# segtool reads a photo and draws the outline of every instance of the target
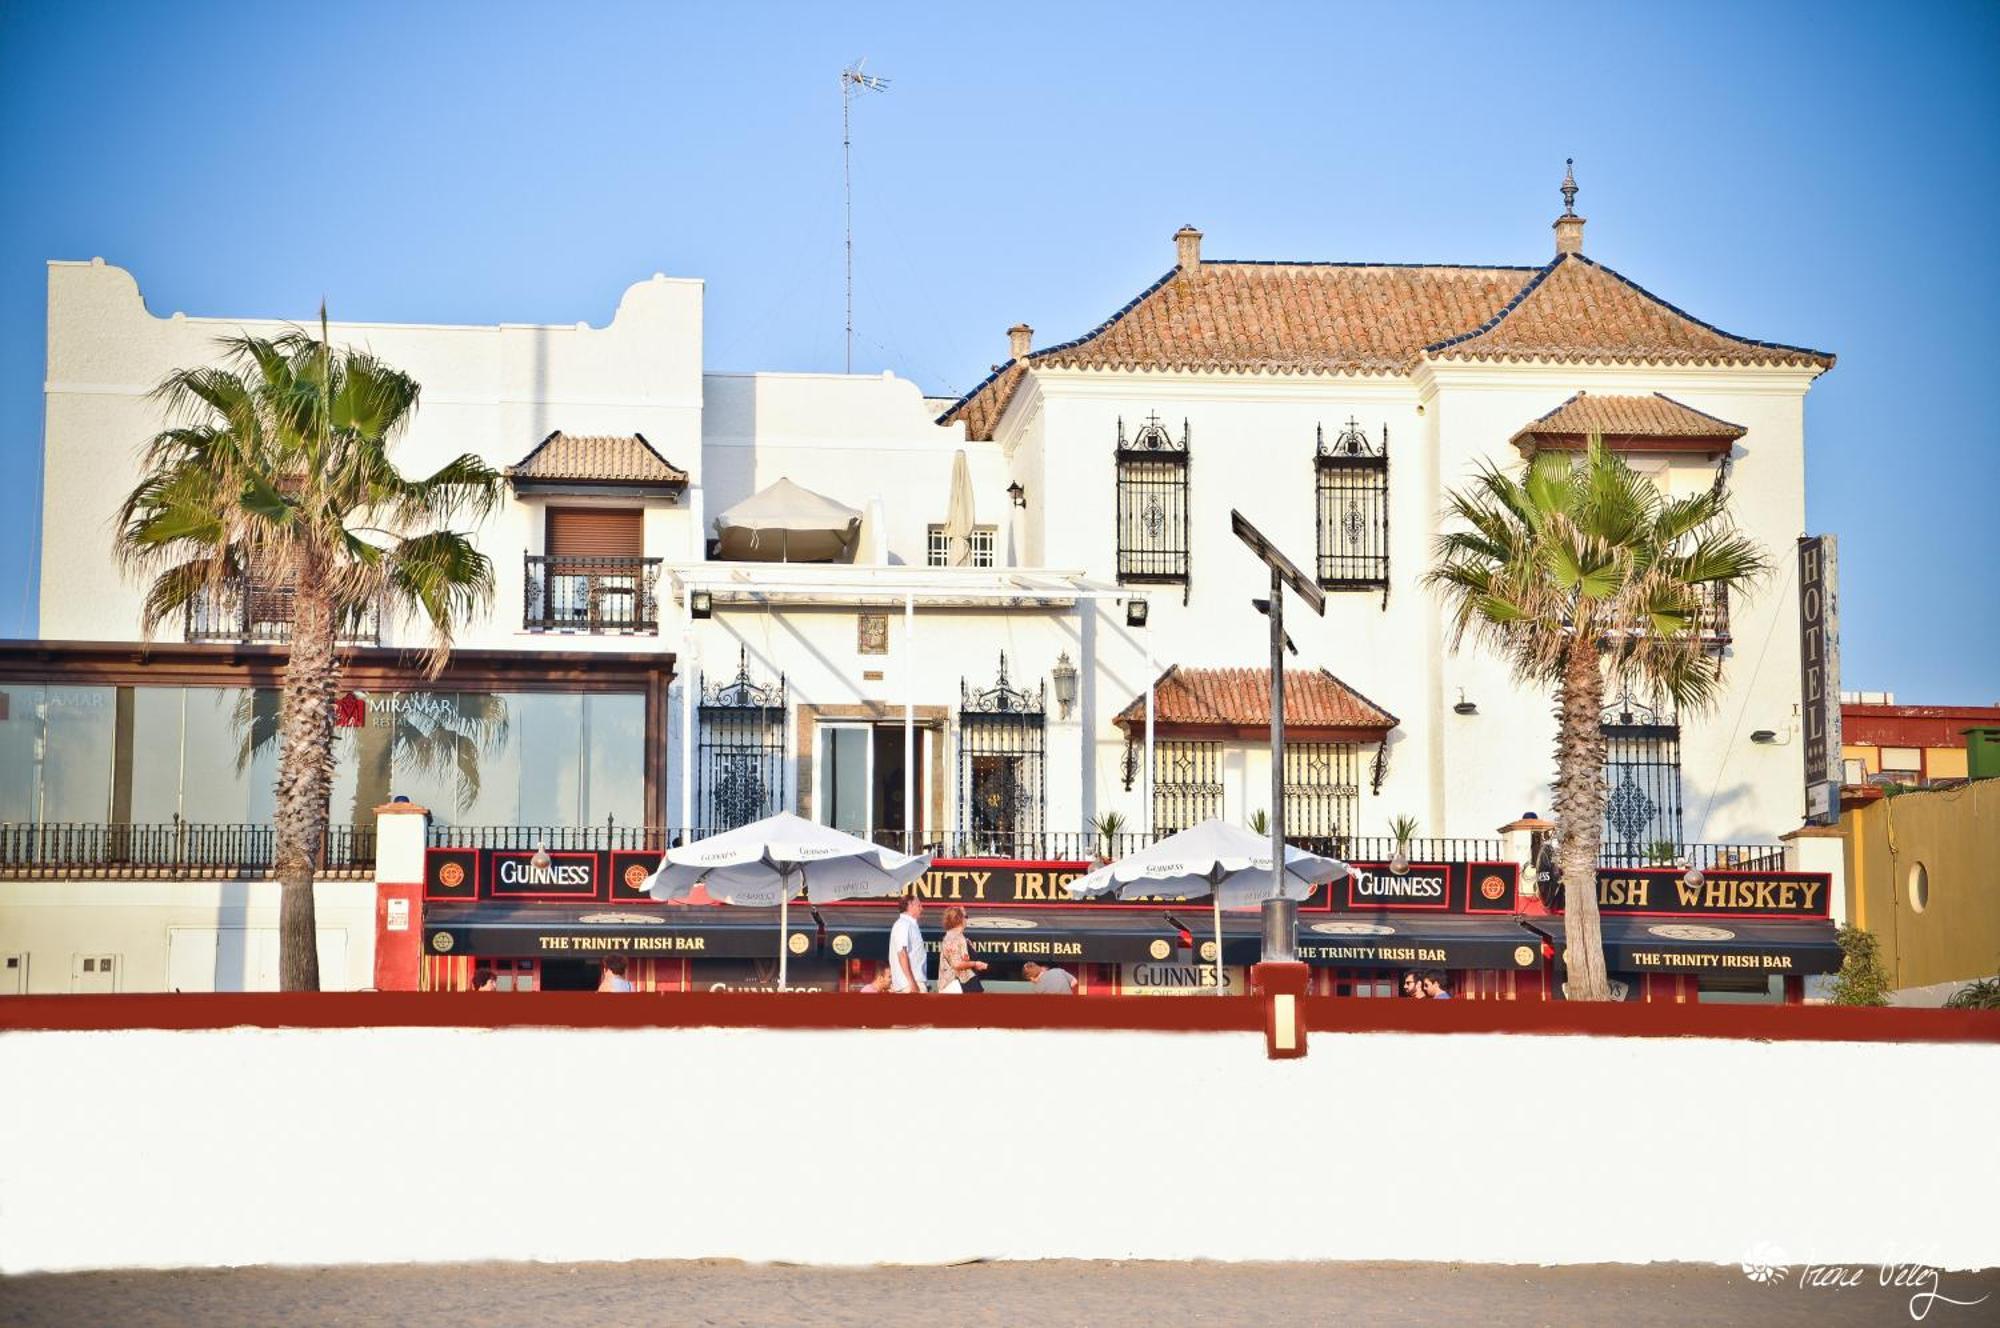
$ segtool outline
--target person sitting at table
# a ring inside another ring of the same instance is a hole
[[[1063,968],[1047,966],[1034,961],[1029,961],[1023,965],[1023,977],[1030,985],[1033,992],[1040,994],[1075,995],[1077,988],[1076,978]]]

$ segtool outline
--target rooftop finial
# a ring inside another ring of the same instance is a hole
[[[1565,201],[1565,216],[1575,216],[1574,203],[1578,188],[1574,178],[1573,167],[1573,158],[1566,158],[1566,174],[1560,189]]]

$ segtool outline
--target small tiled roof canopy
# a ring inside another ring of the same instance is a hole
[[[572,435],[554,431],[518,463],[506,469],[507,477],[516,483],[627,486],[684,487],[690,477],[659,454],[642,435]]]
[[[1010,360],[944,413],[939,422],[965,421],[970,439],[990,439],[1027,369],[1179,370],[1196,372],[1406,374],[1424,360],[1528,360],[1545,362],[1795,366],[1825,371],[1835,360],[1825,352],[1738,337],[1705,324],[1580,253],[1563,253],[1545,267],[1479,267],[1202,260],[1193,270],[1173,269],[1099,327],[1073,341]]]
[[[1155,730],[1176,736],[1259,737],[1268,732],[1271,717],[1269,668],[1185,668],[1177,665],[1168,669],[1154,685]],[[1400,723],[1397,718],[1324,670],[1287,670],[1285,674],[1285,728],[1288,737],[1332,741],[1379,741]],[[1145,697],[1141,694],[1117,715],[1114,722],[1136,735],[1145,723]]]
[[[1580,391],[1553,410],[1520,429],[1511,440],[1525,455],[1538,450],[1580,450],[1592,435],[1600,436],[1611,450],[1693,451],[1712,455],[1724,455],[1748,431],[1742,426],[1721,420],[1661,394],[1641,395],[1593,395]]]

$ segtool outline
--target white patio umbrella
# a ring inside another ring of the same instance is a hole
[[[967,453],[962,449],[956,453],[953,465],[946,521],[943,532],[947,541],[947,558],[952,566],[971,566],[973,561],[972,539],[976,524],[975,503]]]
[[[1270,839],[1220,819],[1210,819],[1070,882],[1069,893],[1079,898],[1113,894],[1122,899],[1197,898],[1207,895],[1212,901],[1215,936],[1216,992],[1222,994],[1222,909],[1252,907],[1273,896]],[[1350,870],[1345,862],[1286,846],[1282,896],[1296,900],[1309,897],[1317,885],[1343,877]]]
[[[802,892],[812,903],[830,903],[852,898],[896,895],[930,868],[932,855],[906,855],[785,812],[668,851],[659,867],[647,880],[647,890],[655,900],[685,900],[700,883],[711,899],[730,905],[780,908],[779,989],[787,985],[789,899]]]
[[[853,547],[862,519],[862,512],[798,485],[787,478],[781,478],[722,512],[714,520],[721,560],[825,562],[841,558]]]

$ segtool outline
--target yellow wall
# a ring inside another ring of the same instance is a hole
[[[1922,749],[1924,762],[1923,773],[1928,780],[1966,777],[1968,771],[1967,752],[1964,747],[1929,747]],[[1868,774],[1879,774],[1882,769],[1882,746],[1866,744],[1844,744],[1842,750],[1843,759],[1861,759]]]
[[[1849,919],[1876,935],[1894,986],[1901,988],[2000,974],[2000,779],[1986,779],[1943,790],[1915,791],[1878,800],[1843,814]],[[1919,864],[1929,879],[1928,903],[1919,911],[1912,896],[1911,877]]]

